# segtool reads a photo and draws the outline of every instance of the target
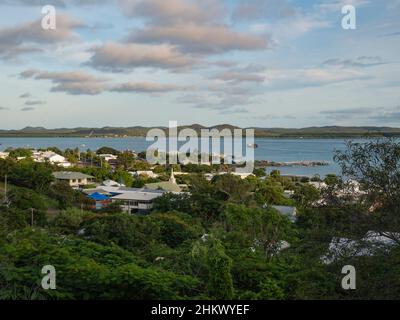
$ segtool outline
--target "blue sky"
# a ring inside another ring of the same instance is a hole
[[[74,0],[0,0],[0,79],[2,86],[0,98],[0,129],[18,129],[27,126],[59,127],[146,126],[166,126],[170,120],[177,120],[181,124],[200,123],[206,125],[228,123],[245,127],[299,127],[333,125],[349,125],[400,126],[400,66],[399,62],[400,42],[400,0],[323,0],[317,1],[263,0]],[[54,5],[57,11],[57,30],[45,30],[41,29],[42,5]],[[341,23],[342,17],[341,8],[348,4],[355,5],[357,16],[357,30],[343,30]]]

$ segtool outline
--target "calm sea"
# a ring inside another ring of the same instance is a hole
[[[284,139],[258,138],[255,141],[259,148],[255,149],[255,160],[266,160],[278,162],[287,162],[307,160],[319,161],[323,160],[330,161],[330,166],[306,167],[284,167],[278,168],[283,174],[290,174],[310,176],[317,174],[324,176],[330,173],[340,174],[340,170],[337,164],[333,163],[334,150],[344,150],[345,144],[345,139]],[[96,150],[101,147],[106,146],[114,148],[118,150],[133,150],[138,152],[146,150],[154,142],[149,142],[143,137],[117,138],[34,138],[21,137],[23,138],[0,138],[0,150],[2,151],[10,147],[16,148],[20,147],[39,148],[56,147],[63,150],[69,148],[73,149],[78,147],[82,150]],[[366,141],[357,139],[356,141]]]

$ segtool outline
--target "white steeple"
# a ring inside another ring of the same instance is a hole
[[[174,174],[173,168],[172,167],[171,174],[169,181],[172,183],[177,184],[176,181]]]

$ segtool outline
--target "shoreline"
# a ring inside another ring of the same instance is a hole
[[[333,135],[299,136],[263,136],[255,135],[254,138],[257,139],[266,139],[264,140],[273,139],[284,139],[288,140],[292,139],[301,140],[311,140],[316,139],[320,140],[335,139],[363,139],[386,138],[390,137],[395,138],[400,138],[400,134],[388,134],[386,135]],[[6,135],[0,134],[0,138],[16,138],[20,139],[25,138],[52,138],[56,139],[61,138],[68,138],[91,139],[119,139],[142,138],[147,138],[143,135],[123,136],[119,137],[99,136],[95,136],[89,137],[81,135],[34,135],[30,134],[24,135],[19,134],[13,135]]]

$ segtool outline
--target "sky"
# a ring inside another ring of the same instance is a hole
[[[0,129],[20,129],[28,126],[52,128],[123,126],[167,126],[169,121],[177,121],[180,125],[197,123],[208,126],[219,124],[231,124],[243,127],[278,127],[297,128],[313,126],[385,126],[400,127],[400,0],[182,0],[0,0]],[[56,29],[42,29],[42,7],[51,4],[56,10]],[[344,5],[353,5],[356,10],[356,29],[343,29],[342,24]]]

